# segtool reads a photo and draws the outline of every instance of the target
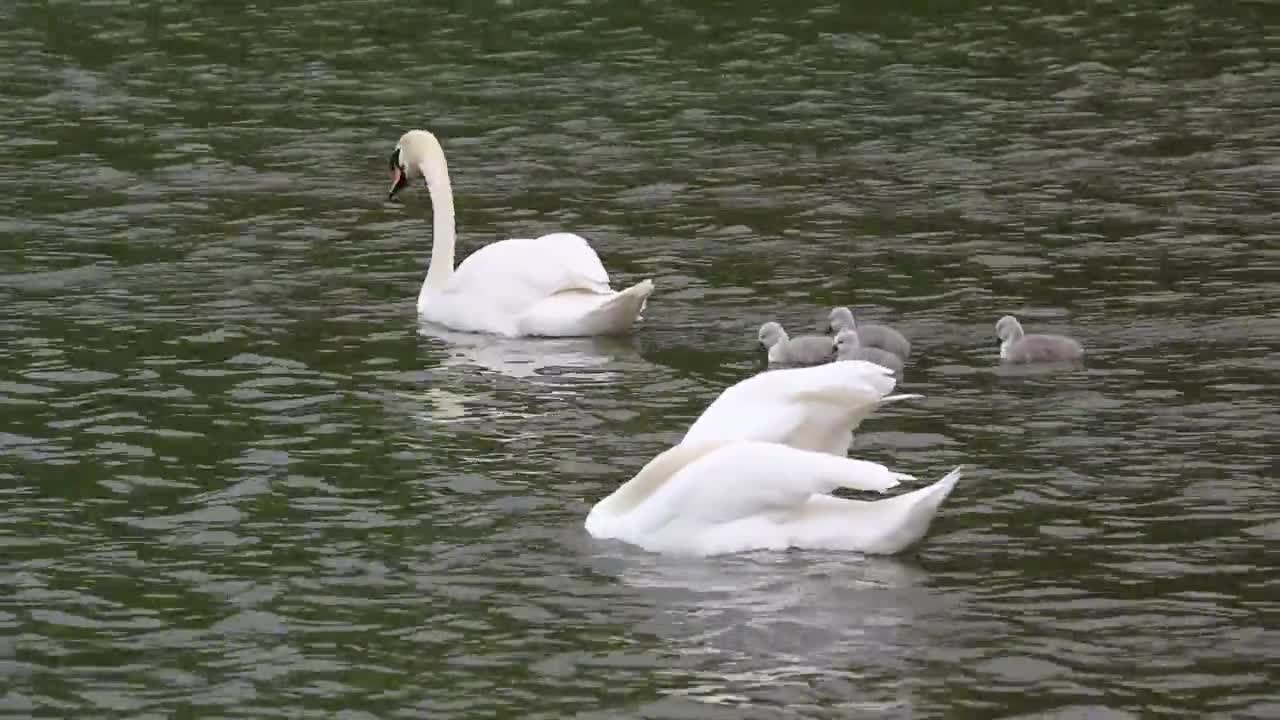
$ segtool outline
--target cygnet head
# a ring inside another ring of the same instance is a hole
[[[1023,330],[1019,322],[1015,317],[1006,315],[998,320],[995,327],[997,338],[1004,342],[1011,342],[1016,341],[1024,335]]]
[[[440,187],[448,187],[449,183],[447,167],[442,147],[436,137],[430,132],[423,130],[411,130],[402,135],[389,158],[389,169],[392,184],[388,196],[389,201],[412,180],[423,177],[429,189]]]
[[[829,314],[829,328],[838,333],[844,330],[856,330],[856,323],[854,317],[851,311],[848,307],[838,307],[831,310]]]
[[[763,324],[758,331],[758,340],[765,348],[771,348],[775,345],[787,339],[787,334],[781,325],[776,322],[771,321]]]
[[[851,329],[845,329],[837,333],[833,339],[833,343],[837,354],[841,354],[846,351],[861,347],[860,339],[856,331]]]

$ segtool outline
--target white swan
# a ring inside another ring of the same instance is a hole
[[[622,334],[630,332],[654,286],[648,278],[619,292],[611,289],[607,272],[586,239],[571,233],[553,233],[533,239],[508,239],[479,248],[454,269],[455,232],[453,199],[444,152],[433,133],[415,129],[402,135],[390,157],[391,199],[413,179],[424,177],[433,206],[433,243],[429,268],[416,307],[421,318],[457,330],[498,334],[506,336],[553,336],[560,337]]]
[[[815,548],[893,554],[913,544],[925,535],[934,516],[960,477],[960,467],[928,487],[887,499],[868,502],[837,497],[829,493],[840,487],[883,492],[910,478],[879,464],[845,457],[852,431],[881,404],[915,395],[888,395],[895,384],[887,369],[861,360],[765,372],[727,388],[695,422],[678,445],[658,455],[627,482],[592,507],[584,526],[593,537],[619,539],[654,552],[711,555],[760,549]]]

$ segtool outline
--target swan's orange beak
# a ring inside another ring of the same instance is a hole
[[[392,182],[388,195],[388,200],[392,200],[400,190],[408,184],[408,181],[403,170],[399,166],[395,166],[390,169],[391,182]]]

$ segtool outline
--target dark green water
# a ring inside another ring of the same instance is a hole
[[[1280,418],[1280,21],[1266,3],[609,3],[453,2],[450,7],[365,2],[136,4],[111,1],[8,4],[0,13],[0,714],[18,717],[661,718],[1280,717],[1280,502],[1275,459]],[[928,396],[865,422],[855,453],[931,480],[962,461],[973,466],[920,547],[894,559],[800,552],[677,562],[588,538],[580,526],[588,507],[675,440],[718,391],[762,366],[754,329],[767,318],[812,330],[833,303],[899,325],[916,343],[906,388]],[[461,256],[492,240],[565,229],[590,237],[619,287],[649,276],[658,284],[643,329],[628,341],[503,342],[415,327],[414,301],[427,263],[430,211],[423,191],[386,204],[386,158],[400,132],[425,126],[444,139],[457,197]],[[1015,312],[1031,330],[1071,332],[1092,350],[1086,371],[1043,375],[998,370],[993,322]]]

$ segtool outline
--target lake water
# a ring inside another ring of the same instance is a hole
[[[456,1],[429,10],[412,3],[17,3],[0,10],[0,558],[0,714],[19,717],[657,718],[1280,717],[1280,496],[1275,459],[1280,418],[1280,39],[1273,7],[1258,3],[567,3]],[[721,389],[763,368],[754,330],[766,319],[813,332],[833,304],[899,326],[916,344],[904,389],[926,395],[867,420],[853,453],[932,481],[960,462],[972,466],[919,547],[896,557],[796,551],[677,561],[586,536],[585,511],[678,437]],[[657,284],[642,329],[625,340],[505,341],[416,327],[414,305],[429,251],[430,203],[420,187],[386,203],[386,158],[402,131],[428,127],[444,140],[457,199],[461,257],[493,240],[569,229],[589,238],[620,287],[650,276]],[[993,322],[1009,312],[1033,331],[1073,333],[1091,350],[1084,370],[1040,374],[999,369]]]

